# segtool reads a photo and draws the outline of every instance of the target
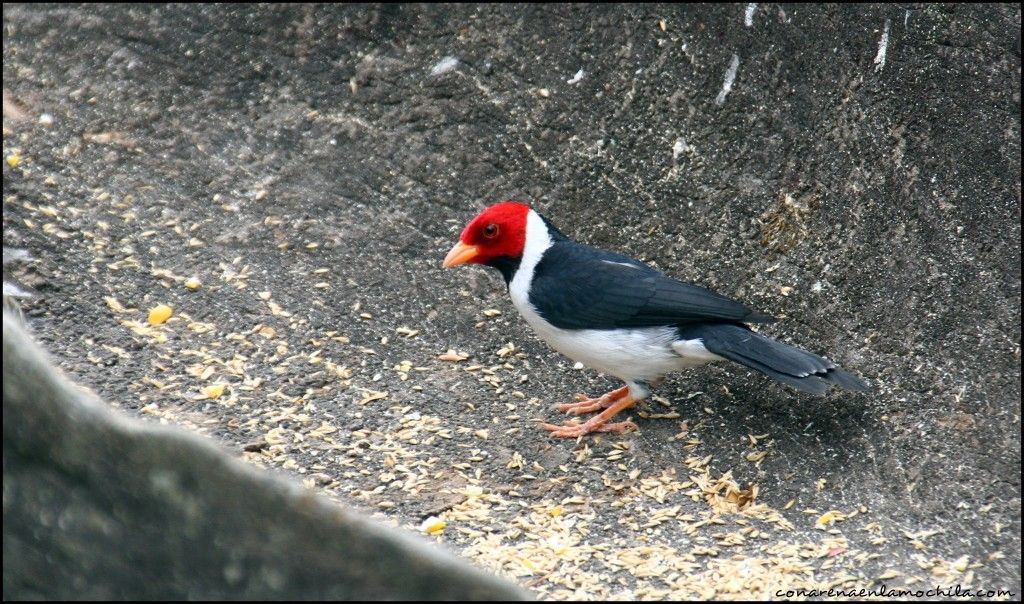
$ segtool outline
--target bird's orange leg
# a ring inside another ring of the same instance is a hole
[[[600,414],[583,423],[569,423],[561,425],[542,424],[542,428],[551,432],[552,436],[560,438],[574,438],[594,432],[622,432],[629,429],[638,429],[637,425],[630,421],[614,423],[607,423],[610,419],[620,412],[633,406],[637,401],[631,395],[627,393],[619,398]]]
[[[559,404],[554,406],[555,410],[575,415],[579,415],[602,409],[606,409],[628,393],[628,386],[624,386],[616,390],[609,392],[602,396],[597,398],[590,398],[582,394],[577,396],[578,402],[572,403]]]

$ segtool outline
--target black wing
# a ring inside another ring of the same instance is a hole
[[[683,325],[702,321],[745,322],[772,322],[774,318],[751,310],[740,303],[701,287],[677,281],[628,257],[564,241],[557,241],[547,250],[535,269],[530,291],[530,300],[542,317],[557,327],[565,329],[609,329],[623,327],[646,327],[668,325]]]

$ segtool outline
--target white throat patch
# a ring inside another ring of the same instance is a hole
[[[541,259],[545,251],[553,244],[546,225],[540,215],[531,209],[528,213],[526,227],[524,249],[518,270],[509,285],[509,291],[514,304],[521,313],[527,308],[531,311],[535,312],[529,302],[529,289],[536,266]]]

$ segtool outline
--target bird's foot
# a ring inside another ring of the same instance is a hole
[[[611,423],[595,422],[592,420],[584,423],[574,422],[570,422],[562,425],[546,424],[542,424],[542,428],[549,431],[552,436],[559,438],[577,438],[584,435],[596,432],[613,432],[620,433],[629,430],[640,430],[634,422],[630,421]]]
[[[553,407],[557,411],[575,415],[579,415],[607,408],[611,406],[620,399],[628,394],[628,387],[623,387],[596,398],[590,398],[583,394],[577,395],[577,402],[573,403],[558,404]]]
[[[574,438],[595,432],[622,432],[629,429],[638,429],[637,425],[630,421],[614,423],[608,423],[616,414],[634,405],[637,401],[629,393],[628,388],[623,388],[608,394],[601,398],[615,397],[600,414],[592,417],[585,422],[581,423],[576,420],[562,425],[542,424],[543,428],[551,432],[552,436],[560,438]]]

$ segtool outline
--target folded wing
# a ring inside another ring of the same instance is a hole
[[[583,246],[567,241],[559,241],[549,248],[535,269],[530,291],[530,301],[545,320],[562,329],[604,329],[692,324],[698,322],[716,321],[742,323],[761,323],[774,321],[772,317],[754,311],[736,301],[701,287],[680,282],[625,256]]]

